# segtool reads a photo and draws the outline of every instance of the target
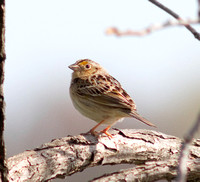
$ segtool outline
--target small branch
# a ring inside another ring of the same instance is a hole
[[[142,30],[136,31],[133,30],[121,31],[115,27],[111,27],[106,30],[106,34],[108,35],[125,36],[144,36],[153,32],[156,31],[163,29],[167,27],[177,26],[181,26],[189,24],[195,24],[200,23],[200,20],[196,19],[192,20],[193,19],[186,19],[188,20],[174,21],[170,20],[162,24],[157,24],[151,25],[148,27]]]
[[[45,144],[38,148],[24,152],[8,159],[7,161],[9,172],[8,178],[10,182],[15,181],[45,181],[59,177],[65,177],[90,167],[101,165],[120,164],[125,163],[134,164],[139,166],[148,162],[155,161],[167,161],[172,159],[177,161],[180,148],[182,142],[179,138],[154,131],[146,130],[120,130],[116,129],[110,131],[114,138],[110,139],[106,135],[102,135],[97,138],[88,134],[84,134],[76,136],[71,136],[59,139],[56,139],[49,143]],[[200,158],[200,140],[194,140],[190,153],[190,159],[194,160]],[[194,171],[192,167],[188,175],[192,174]],[[199,165],[193,161],[193,165],[199,167]]]
[[[194,36],[196,38],[199,40],[200,40],[200,33],[197,32],[194,28],[189,25],[193,24],[197,24],[200,23],[200,0],[198,0],[199,4],[199,13],[198,11],[199,17],[196,19],[189,19],[185,20],[183,19],[177,14],[171,10],[155,0],[148,0],[171,15],[177,20],[175,21],[170,20],[166,22],[161,24],[157,24],[151,25],[148,27],[144,29],[137,31],[133,30],[121,31],[117,28],[115,27],[110,27],[106,30],[106,34],[108,35],[125,36],[144,36],[149,34],[155,31],[163,29],[167,27],[178,26],[185,26]]]
[[[177,14],[173,11],[162,4],[155,0],[149,0],[149,1],[157,6],[169,14],[175,18],[179,21],[180,21],[184,20]],[[198,39],[199,41],[200,39],[200,33],[199,33],[192,27],[188,24],[183,25],[194,35],[194,37]]]
[[[200,114],[199,114],[197,119],[194,125],[191,129],[187,134],[185,137],[185,141],[182,145],[179,159],[178,176],[178,180],[176,181],[181,182],[186,181],[187,171],[187,163],[190,151],[190,145],[195,134],[198,130],[200,126]]]

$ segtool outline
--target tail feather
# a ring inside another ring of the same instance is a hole
[[[152,127],[157,127],[155,125],[146,119],[141,116],[136,112],[134,112],[130,113],[131,116],[146,124]]]

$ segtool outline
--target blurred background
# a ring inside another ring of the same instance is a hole
[[[5,135],[7,151],[7,158],[28,149],[32,149],[55,138],[64,137],[68,135],[77,135],[92,128],[96,123],[86,118],[75,110],[69,96],[69,88],[72,71],[67,67],[78,59],[89,58],[99,63],[108,70],[110,74],[120,81],[124,88],[134,99],[137,105],[138,112],[152,122],[157,125],[159,131],[182,138],[194,122],[200,109],[200,42],[194,38],[192,34],[183,27],[168,28],[143,37],[123,37],[107,36],[104,31],[109,27],[114,26],[122,30],[130,29],[135,30],[143,29],[153,23],[161,23],[173,18],[146,0],[137,1],[129,0],[124,1],[114,0],[103,0],[99,1],[89,0],[75,0],[71,1],[61,0],[57,1],[49,0],[8,0],[6,4],[6,50],[7,56],[5,68],[5,83],[4,88],[6,103],[6,122]],[[197,17],[197,1],[179,0],[169,0],[164,3],[183,17]],[[87,181],[104,173],[117,168],[112,166],[112,168],[107,167],[100,170],[96,168],[87,170],[71,177],[67,177],[68,181],[79,181],[80,176]],[[153,129],[133,119],[126,119],[121,123],[115,124],[117,128],[138,128]],[[200,32],[199,25],[195,27]]]

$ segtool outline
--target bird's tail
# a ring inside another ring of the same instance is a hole
[[[152,127],[156,127],[156,126],[146,119],[141,116],[136,112],[131,112],[130,115],[135,118],[144,123]]]

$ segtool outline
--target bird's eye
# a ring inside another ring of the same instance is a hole
[[[88,63],[87,65],[86,63],[85,68],[90,69],[91,67]]]

